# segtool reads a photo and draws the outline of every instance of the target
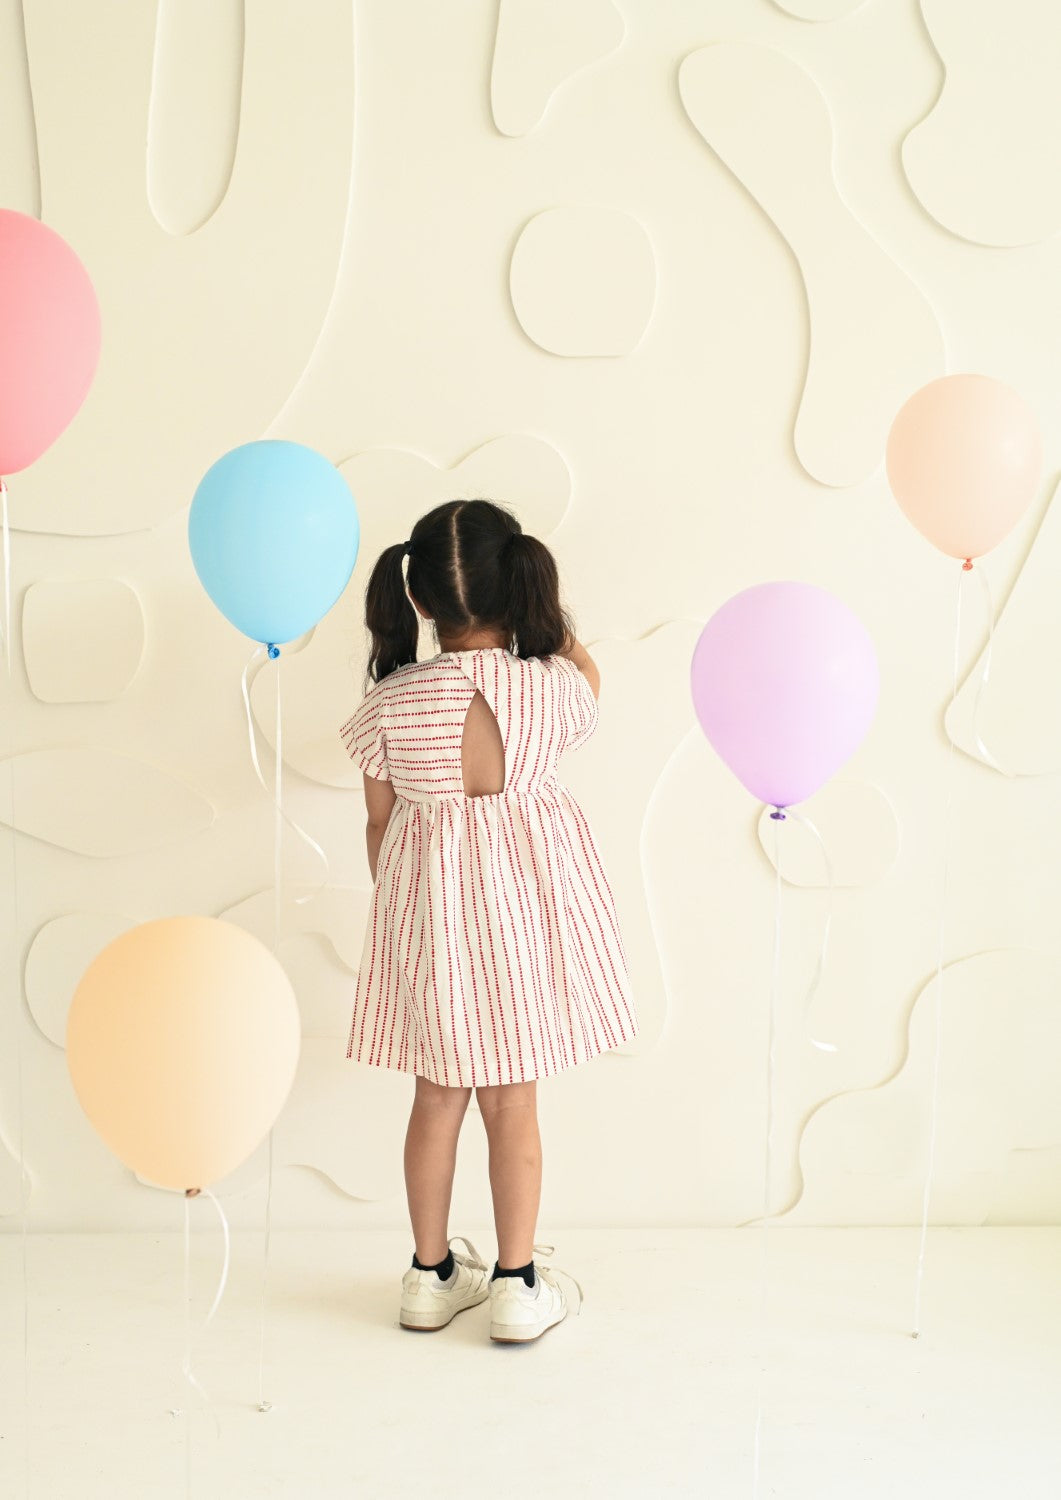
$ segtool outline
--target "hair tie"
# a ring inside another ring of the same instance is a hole
[[[404,543],[402,555],[413,555],[413,544],[411,540],[409,540]]]

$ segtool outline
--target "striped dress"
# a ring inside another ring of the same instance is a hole
[[[451,652],[401,667],[373,686],[340,733],[349,755],[370,777],[391,782],[397,797],[380,845],[377,876],[356,988],[347,1059],[414,1073],[443,1086],[497,1085],[548,1077],[632,1039],[637,1029],[622,938],[603,862],[584,813],[556,774],[560,755],[585,743],[597,725],[597,702],[583,674],[564,656],[523,659],[498,646]],[[503,791],[472,796],[465,794],[460,753],[464,722],[477,688],[497,718],[506,755]]]

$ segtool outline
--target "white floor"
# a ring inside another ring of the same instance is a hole
[[[181,1235],[30,1235],[28,1242],[30,1294],[29,1485],[26,1489],[20,1236],[1,1236],[0,1493],[7,1500],[166,1500],[191,1494],[201,1500],[457,1497],[752,1497],[760,1230],[558,1232],[556,1262],[578,1275],[587,1296],[583,1311],[530,1347],[490,1345],[486,1305],[470,1310],[437,1335],[410,1334],[397,1329],[397,1284],[410,1252],[405,1233],[274,1233],[271,1257],[264,1415],[257,1408],[260,1236],[235,1235],[230,1285],[214,1322],[195,1347],[193,1370],[211,1396],[222,1432],[200,1411],[191,1420],[191,1487],[187,1488],[187,1420],[168,1409],[185,1405]],[[934,1229],[929,1237],[918,1341],[911,1338],[917,1230],[784,1230],[768,1230],[769,1338],[764,1376],[759,1495],[798,1500],[1000,1500],[1056,1500],[1061,1494],[1061,1229]],[[204,1317],[216,1282],[220,1236],[194,1233],[192,1255],[194,1318]],[[487,1259],[493,1248],[486,1232],[471,1236]]]

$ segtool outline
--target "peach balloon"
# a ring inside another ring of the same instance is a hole
[[[144,923],[118,937],[93,960],[78,983],[69,1012],[66,1037],[67,1061],[74,1088],[88,1118],[110,1149],[139,1175],[157,1186],[183,1190],[208,1186],[241,1165],[267,1135],[291,1090],[299,1057],[301,1021],[289,978],[273,953],[256,938],[228,922],[200,916],[181,916]]]
[[[977,374],[957,374],[934,380],[915,393],[900,410],[891,428],[886,449],[887,474],[894,496],[911,523],[946,555],[970,560],[989,551],[1014,527],[1033,497],[1043,466],[1043,439],[1035,415],[1020,395],[996,379]]]

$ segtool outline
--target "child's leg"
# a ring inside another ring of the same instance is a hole
[[[533,1257],[533,1243],[541,1193],[542,1157],[536,1110],[536,1086],[533,1082],[477,1088],[476,1095],[488,1137],[490,1178],[498,1243],[498,1263],[507,1270],[529,1265]]]
[[[408,1202],[417,1258],[423,1265],[433,1266],[444,1260],[448,1252],[448,1220],[459,1132],[471,1094],[471,1088],[443,1087],[417,1075],[414,1100],[405,1142],[404,1163]]]

